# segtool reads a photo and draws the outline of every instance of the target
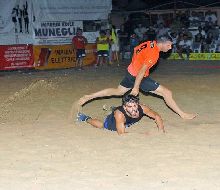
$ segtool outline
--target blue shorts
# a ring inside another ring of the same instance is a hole
[[[142,80],[140,85],[140,89],[144,91],[145,92],[154,91],[158,88],[160,84],[155,81],[149,77],[144,77]],[[128,72],[127,72],[125,76],[121,82],[120,85],[126,88],[132,88],[134,87],[135,79],[137,79],[133,76]]]
[[[116,126],[115,120],[110,116],[106,116],[108,117],[104,120],[104,129],[110,130],[113,131],[117,131]]]
[[[81,58],[86,56],[85,51],[85,49],[77,49],[76,52],[76,56],[77,60],[79,58]]]

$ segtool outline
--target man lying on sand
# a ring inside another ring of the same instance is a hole
[[[158,130],[163,130],[161,131],[165,132],[163,122],[159,114],[155,112],[149,108],[145,105],[141,104],[139,104],[139,98],[133,95],[129,94],[126,95],[122,97],[122,105],[113,109],[112,113],[106,117],[107,118],[103,122],[97,119],[94,119],[82,113],[78,113],[77,117],[78,121],[84,121],[97,128],[104,128],[112,131],[116,131],[120,135],[126,133],[125,130],[127,128],[141,120],[143,116],[147,116],[155,120]]]

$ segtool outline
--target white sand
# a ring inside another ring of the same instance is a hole
[[[155,124],[152,120],[145,118],[138,124],[129,129],[127,135],[119,136],[113,132],[93,128],[87,124],[74,122],[70,125],[66,119],[72,103],[85,94],[97,91],[104,88],[117,86],[124,74],[125,66],[120,67],[100,68],[96,71],[91,67],[82,72],[71,70],[28,72],[0,72],[0,157],[0,190],[94,190],[98,189],[109,190],[220,190],[220,102],[219,98],[220,90],[220,70],[218,62],[190,62],[186,64],[180,62],[176,63],[162,61],[156,71],[151,74],[153,78],[173,91],[174,98],[180,106],[186,111],[198,113],[199,117],[191,121],[184,121],[166,107],[163,101],[158,98],[141,94],[141,101],[159,113],[164,120],[167,133],[163,134],[157,131]],[[113,98],[93,101],[82,108],[88,114],[102,119],[107,114],[101,109],[104,104],[108,106],[120,104],[121,98]]]

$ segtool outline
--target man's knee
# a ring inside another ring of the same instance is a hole
[[[165,87],[161,87],[160,89],[160,93],[164,98],[167,97],[172,97],[172,91],[168,89]]]
[[[129,89],[124,87],[120,85],[119,85],[117,89],[115,89],[116,91],[116,95],[121,96],[125,94]]]
[[[165,87],[164,91],[163,95],[164,93],[164,97],[172,97],[172,91],[166,88]]]

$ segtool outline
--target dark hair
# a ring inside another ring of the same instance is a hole
[[[100,34],[102,34],[106,35],[106,32],[104,30],[100,30]]]
[[[131,102],[129,103],[134,102],[138,104],[139,104],[139,96],[135,96],[130,94],[127,94],[123,96],[122,101],[122,105],[126,105],[124,104]]]

